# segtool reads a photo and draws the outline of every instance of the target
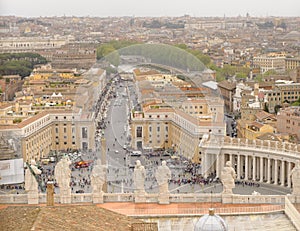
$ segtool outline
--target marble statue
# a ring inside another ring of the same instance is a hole
[[[60,196],[66,196],[70,197],[71,195],[70,181],[71,179],[71,170],[69,166],[71,165],[71,162],[68,156],[64,156],[57,164],[55,167],[54,176],[55,174],[55,179],[58,184],[60,191]],[[61,202],[64,203],[66,202]]]
[[[93,170],[92,169],[90,180],[91,178],[92,193],[95,194],[103,193],[102,188],[103,190],[103,186],[106,180],[106,173],[107,167],[101,163],[101,159],[99,159],[96,161],[96,165],[94,165]]]
[[[169,168],[166,164],[166,161],[163,160],[161,166],[159,166],[156,172],[155,176],[159,186],[159,193],[162,194],[167,194],[169,193],[168,186],[168,182],[171,178],[171,172]]]
[[[138,193],[143,193],[145,192],[144,185],[146,173],[144,166],[142,166],[140,160],[137,160],[136,163],[134,170],[133,176],[135,187],[135,192]]]
[[[295,195],[300,196],[300,161],[298,160],[295,165],[295,166],[292,170],[290,174],[290,175],[292,178],[293,187],[293,191],[292,194]]]
[[[38,194],[38,183],[36,179],[35,175],[39,175],[43,172],[39,169],[38,169],[37,165],[35,161],[36,160],[31,160],[30,166],[31,170],[30,170],[28,166],[25,172],[25,190],[29,193],[34,193]]]
[[[232,191],[232,190],[235,186],[235,181],[236,175],[235,170],[234,170],[230,161],[228,161],[227,160],[226,165],[223,169],[221,173],[221,181],[223,185],[223,193],[230,194],[234,193]]]

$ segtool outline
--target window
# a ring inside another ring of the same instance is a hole
[[[58,128],[56,126],[55,131],[57,134],[58,132]]]
[[[68,132],[67,131],[66,127],[64,127],[64,133]]]
[[[158,125],[157,130],[157,132],[160,132],[160,127]]]
[[[88,148],[88,143],[86,142],[82,142],[82,148],[83,150],[87,150]]]
[[[88,138],[88,133],[87,135],[88,131],[87,127],[83,127],[82,130],[82,138]]]
[[[152,128],[153,127],[149,126],[149,132],[152,132]]]
[[[142,127],[140,126],[139,125],[136,129],[136,136],[137,138],[141,138],[142,136]]]
[[[64,145],[67,145],[67,142],[64,142]]]

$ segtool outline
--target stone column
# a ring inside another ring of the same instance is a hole
[[[275,180],[274,178],[274,184],[277,185],[278,185],[278,160],[277,159],[274,160],[275,162],[274,166],[275,164],[274,169],[274,176]]]
[[[54,206],[54,185],[52,181],[48,181],[47,184],[47,206]]]
[[[256,160],[255,156],[252,156],[252,162],[253,166],[252,171],[252,180],[254,180],[255,182],[256,178]]]
[[[220,155],[217,154],[216,157],[215,161],[216,169],[216,177],[220,176],[219,175],[219,173],[220,169],[219,171],[220,166],[219,159]]]
[[[245,178],[243,179],[248,180],[248,157],[249,156],[245,155]]]
[[[232,164],[232,154],[229,154],[229,160]]]
[[[267,183],[270,183],[271,175],[271,160],[272,159],[268,158],[267,165]]]
[[[291,188],[291,175],[290,177],[291,171],[291,162],[288,162],[287,177],[288,175],[288,187]]]
[[[237,157],[237,179],[240,179],[241,176],[240,172],[241,174],[240,166],[241,168],[240,164],[241,165],[240,161],[241,163],[240,158],[240,154],[238,154]]]
[[[284,186],[285,184],[285,161],[281,160],[281,179],[280,177],[281,181],[281,186]]]
[[[263,177],[264,179],[263,175],[264,171],[262,170],[264,170],[264,166],[263,163],[264,165],[263,161],[264,161],[263,157],[260,157],[260,182],[263,182]]]

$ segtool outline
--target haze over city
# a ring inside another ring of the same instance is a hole
[[[193,0],[181,1],[177,0],[169,1],[161,1],[157,0],[149,1],[139,1],[135,0],[121,1],[114,0],[108,1],[99,0],[71,1],[70,0],[64,1],[55,0],[49,1],[41,0],[43,1],[27,0],[23,1],[17,0],[2,0],[0,3],[0,15],[12,15],[29,17],[50,16],[97,16],[101,17],[114,16],[173,16],[181,16],[186,14],[197,17],[219,16],[244,16],[248,13],[252,16],[260,17],[271,16],[299,16],[300,12],[300,5],[299,1],[295,0],[280,1],[276,2],[270,0],[262,1],[257,0],[249,1],[230,0],[226,1],[215,0],[209,1],[199,1]]]

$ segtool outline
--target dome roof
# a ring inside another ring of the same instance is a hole
[[[209,213],[209,214],[202,216],[197,222],[195,226],[194,231],[227,231],[228,229],[228,227],[225,221],[219,216],[214,214],[214,210],[210,208]]]

